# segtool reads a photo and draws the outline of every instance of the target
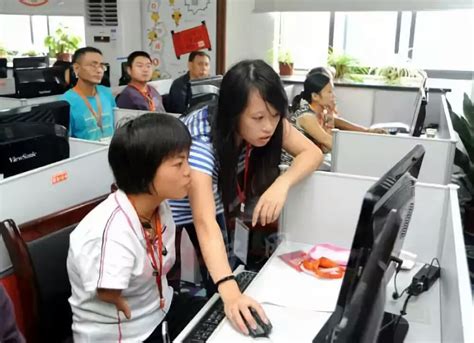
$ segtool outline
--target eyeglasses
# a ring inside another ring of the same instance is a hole
[[[104,63],[92,63],[94,64],[83,65],[81,66],[90,69],[102,69],[103,71],[107,71],[108,68],[106,64]]]

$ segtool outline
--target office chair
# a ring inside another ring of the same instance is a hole
[[[30,317],[25,322],[25,335],[28,342],[72,342],[71,326],[72,322],[72,313],[68,301],[71,291],[66,268],[66,261],[69,245],[69,236],[76,224],[69,226],[30,242],[25,242],[18,227],[13,220],[9,219],[0,223],[0,231],[9,254],[17,280],[24,314]]]

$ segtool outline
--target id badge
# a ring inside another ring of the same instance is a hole
[[[237,217],[235,220],[234,243],[233,249],[236,256],[245,264],[247,264],[248,247],[249,241],[250,231],[246,224],[239,218]]]

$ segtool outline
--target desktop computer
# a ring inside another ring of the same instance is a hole
[[[17,69],[14,74],[15,88],[15,93],[17,98],[30,98],[62,94],[66,91],[67,87],[64,80],[64,76],[58,74],[57,68]]]
[[[217,75],[210,77],[201,79],[191,80],[188,85],[187,108],[186,113],[190,113],[206,104],[211,103],[217,100],[219,95],[220,86],[222,81],[223,75]]]
[[[41,68],[45,68],[49,67],[49,57],[47,56],[37,56],[35,57],[26,57],[14,58],[13,61],[13,68],[16,72],[17,69],[24,69]]]
[[[4,111],[0,111],[0,174],[4,177],[8,177],[58,161],[69,157],[69,143],[68,138],[69,116],[69,105],[65,100],[32,106],[25,106]]]
[[[391,258],[398,257],[405,237],[414,207],[414,193],[415,183],[420,170],[424,154],[424,149],[421,145],[417,145],[371,187],[367,192],[364,198],[346,270],[335,310],[324,326],[314,338],[313,343],[402,342],[408,330],[408,322],[401,318],[393,320],[395,315],[384,312],[386,288],[387,284],[396,269]]]

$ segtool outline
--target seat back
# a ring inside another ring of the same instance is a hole
[[[69,237],[76,224],[74,224],[58,231],[51,233],[36,240],[30,241],[27,245],[36,281],[37,289],[37,297],[39,320],[40,325],[39,332],[42,341],[55,342],[63,342],[72,335],[71,329],[72,321],[72,314],[68,299],[71,294],[71,290],[66,267],[66,262],[69,246]]]
[[[28,320],[24,320],[25,326],[25,330],[24,334],[27,342],[35,342],[39,332],[37,299],[36,292],[37,287],[31,260],[27,246],[22,238],[19,230],[13,220],[10,219],[0,222],[0,232],[10,257],[18,284],[18,288],[21,298],[23,314],[27,308],[27,313]]]
[[[23,308],[27,305],[32,315],[26,322],[26,334],[28,342],[65,342],[71,335],[72,313],[68,301],[71,292],[66,267],[66,261],[69,245],[69,236],[76,225],[72,225],[27,243],[24,242],[19,229],[13,220],[9,219],[0,223],[0,230],[10,256],[16,276],[18,280]]]

